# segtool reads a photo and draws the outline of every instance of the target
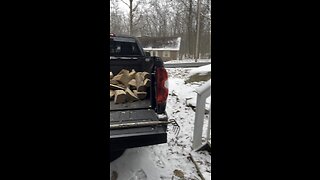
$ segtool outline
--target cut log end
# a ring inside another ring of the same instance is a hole
[[[114,76],[112,72],[110,72],[110,78],[111,80]]]
[[[145,85],[143,86],[150,87],[151,83],[151,80],[149,79],[145,79],[143,84]]]
[[[125,92],[127,96],[127,100],[130,102],[136,101],[140,99],[138,98],[128,87]]]
[[[133,92],[136,96],[138,98],[141,100],[145,99],[147,95],[147,93],[145,92],[138,92],[137,90],[133,90]]]

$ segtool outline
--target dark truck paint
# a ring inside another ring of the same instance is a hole
[[[126,69],[130,71],[133,69],[136,71],[146,71],[150,73],[151,77],[151,85],[147,91],[148,94],[146,100],[138,101],[132,103],[116,104],[110,100],[110,148],[111,152],[118,152],[128,148],[131,148],[158,144],[167,142],[167,126],[168,118],[166,112],[165,113],[166,102],[157,103],[157,99],[156,96],[162,92],[157,92],[158,88],[157,85],[159,77],[157,77],[157,70],[164,67],[163,61],[157,57],[147,57],[141,46],[136,38],[127,36],[110,36],[110,71],[116,74],[122,69]]]

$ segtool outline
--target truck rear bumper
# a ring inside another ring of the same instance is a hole
[[[164,127],[154,127],[153,131],[146,131],[147,128],[151,129],[151,127],[141,128],[135,128],[134,130],[137,132],[124,132],[129,130],[126,129],[116,130],[112,130],[110,136],[110,150],[113,151],[123,150],[124,149],[138,147],[153,145],[159,144],[168,142],[167,141],[167,139],[166,126]],[[138,132],[139,130],[140,129],[140,132]]]

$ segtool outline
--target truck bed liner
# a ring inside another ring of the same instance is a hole
[[[110,123],[120,123],[128,121],[128,122],[133,121],[139,121],[143,120],[154,121],[158,120],[158,118],[156,115],[155,111],[152,109],[146,109],[144,110],[136,110],[118,111],[110,111]]]
[[[115,104],[114,101],[110,101],[110,110],[113,111],[119,110],[136,109],[146,109],[151,108],[151,101],[148,99],[144,100],[143,100],[127,103],[119,104]]]

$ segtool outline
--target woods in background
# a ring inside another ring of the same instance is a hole
[[[196,46],[197,22],[197,0],[110,0],[110,31],[120,34],[139,36],[162,37],[181,37],[180,58],[193,58],[195,53]],[[201,0],[200,17],[200,37],[199,52],[201,58],[211,58],[211,0]]]

